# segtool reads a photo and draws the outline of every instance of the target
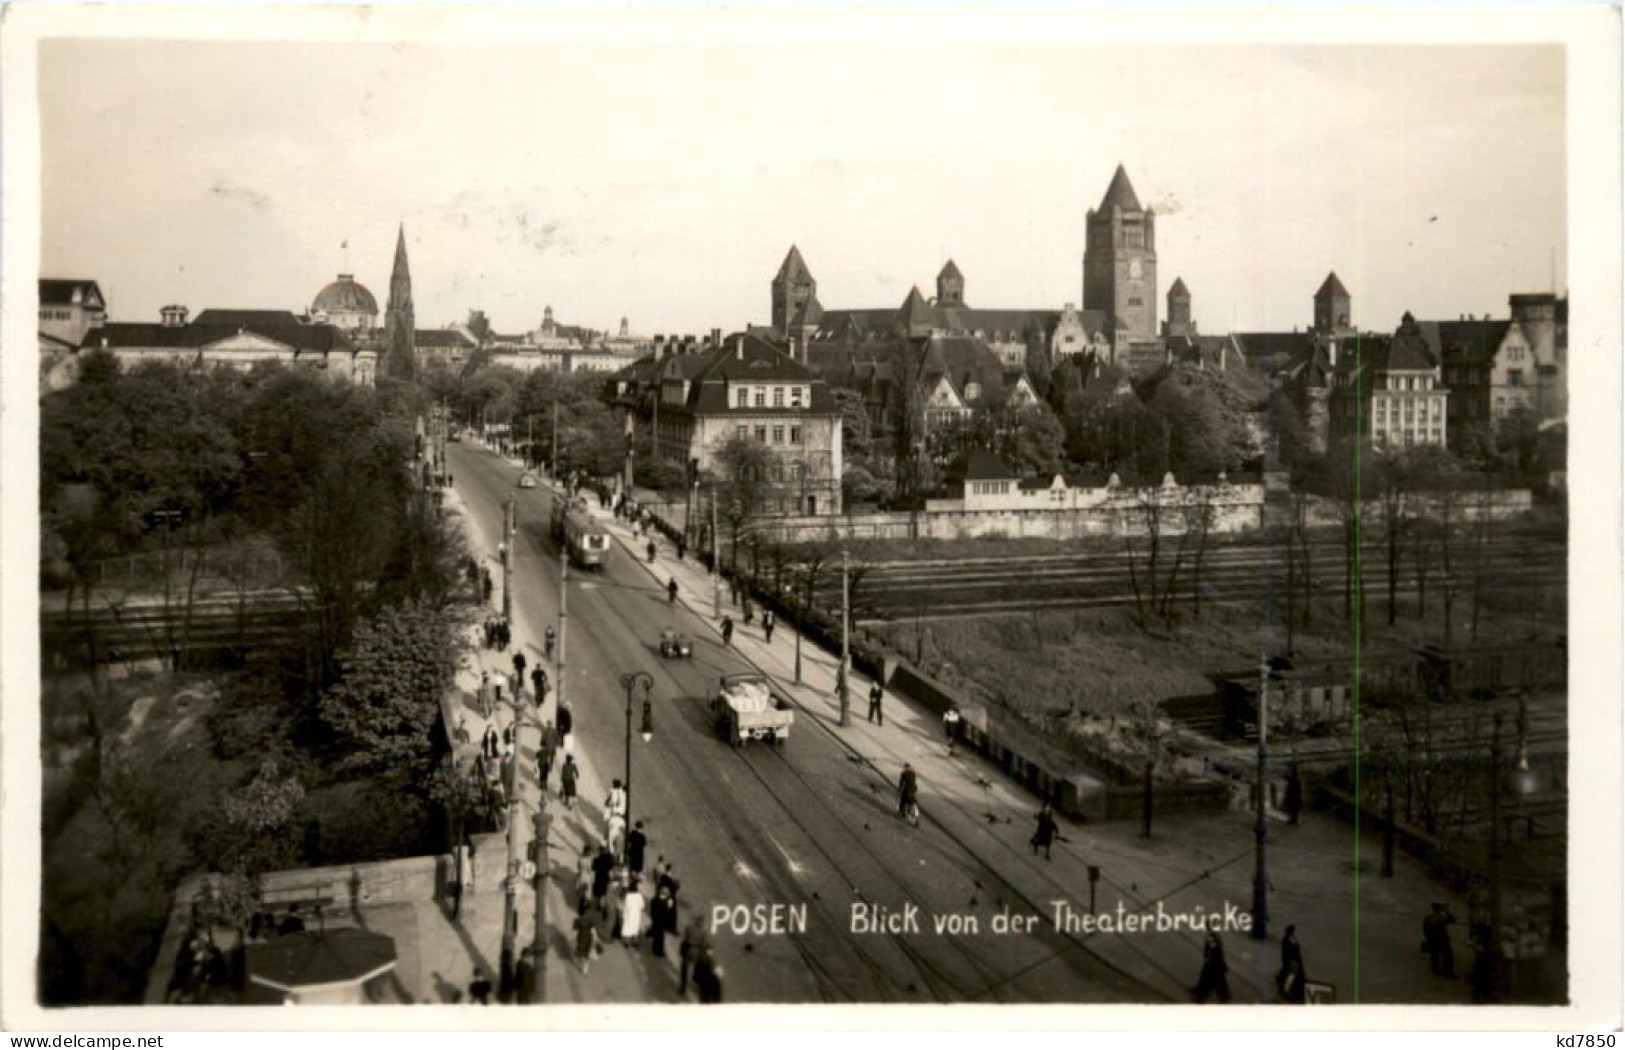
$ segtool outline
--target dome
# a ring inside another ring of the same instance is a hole
[[[329,314],[363,314],[376,317],[378,308],[375,298],[367,288],[354,280],[353,275],[340,274],[335,281],[324,287],[317,295],[312,304],[313,312]]]

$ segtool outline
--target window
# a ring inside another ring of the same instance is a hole
[[[740,439],[744,439],[747,435],[747,427],[743,424],[737,424],[735,427],[735,436]]]
[[[775,424],[772,429],[773,435],[773,444],[780,445],[784,443],[785,435],[785,427],[781,424]]]
[[[1508,359],[1511,362],[1521,362],[1523,358],[1523,349],[1516,347],[1509,348]]]
[[[800,462],[796,462],[791,465],[791,476],[793,480],[800,481],[805,477],[805,464]]]
[[[803,388],[799,387],[792,387],[791,394],[791,407],[796,408],[802,407],[803,403]]]
[[[1143,298],[1139,297],[1130,297],[1127,301],[1129,306],[1134,307],[1139,306],[1143,306]]]
[[[765,394],[765,390],[761,388],[757,388],[754,393],[754,407],[760,408],[765,407],[766,401]]]
[[[755,437],[758,442],[765,443],[767,439],[767,426],[764,424],[759,424],[755,426]]]
[[[803,441],[802,426],[793,424],[790,428],[790,443],[793,445],[801,445]]]
[[[1507,373],[1508,386],[1518,387],[1523,385],[1523,373],[1522,369],[1509,369]]]
[[[780,408],[784,406],[785,396],[784,388],[775,386],[773,390],[773,407]]]
[[[736,400],[736,407],[741,408],[748,407],[748,389],[741,387],[737,389]]]

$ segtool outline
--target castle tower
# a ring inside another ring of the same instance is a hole
[[[1181,278],[1177,278],[1167,293],[1167,319],[1163,326],[1163,336],[1168,337],[1188,337],[1196,335],[1196,327],[1191,315],[1191,294]]]
[[[1314,297],[1314,332],[1321,335],[1351,335],[1355,332],[1351,322],[1351,296],[1334,272],[1330,272]]]
[[[792,245],[776,276],[771,283],[771,324],[780,334],[787,334],[791,323],[806,305],[816,297],[816,283],[797,247]]]
[[[1085,310],[1100,310],[1104,313],[1106,333],[1116,348],[1133,339],[1153,339],[1157,333],[1155,213],[1142,207],[1123,166],[1119,165],[1098,208],[1089,210],[1086,219],[1086,246],[1083,262],[1083,301]]]
[[[965,280],[962,273],[951,258],[944,266],[936,279],[937,289],[937,305],[961,307],[965,306],[964,295]]]
[[[386,374],[402,378],[411,378],[416,372],[415,323],[410,274],[404,235],[404,223],[398,229],[398,236],[386,309],[386,332],[387,350],[385,368]]]

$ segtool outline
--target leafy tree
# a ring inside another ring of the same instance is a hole
[[[299,780],[277,757],[263,758],[252,779],[222,797],[217,808],[211,811],[194,838],[194,853],[211,870],[247,877],[294,866],[299,862],[299,842],[295,817],[306,794]]]
[[[925,411],[927,396],[923,373],[923,358],[907,338],[898,338],[889,355],[891,378],[888,408],[898,497],[913,504],[930,487],[927,474],[926,443],[927,429]]]
[[[408,784],[423,784],[434,766],[433,731],[440,714],[440,701],[452,684],[457,666],[456,617],[448,610],[417,601],[389,608],[357,628],[354,643],[341,656],[342,677],[322,696],[320,714],[341,746],[340,766]]]
[[[1041,476],[1052,475],[1063,469],[1065,431],[1053,413],[1041,403],[1004,411],[1000,431],[999,452],[1020,474]]]
[[[748,532],[750,525],[765,508],[771,489],[769,478],[771,455],[766,446],[746,436],[731,434],[719,439],[713,449],[712,461],[719,476],[716,492],[718,512],[730,533],[730,564],[737,565],[740,538]]]

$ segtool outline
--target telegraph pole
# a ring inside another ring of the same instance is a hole
[[[546,1001],[545,977],[548,946],[547,927],[547,901],[546,886],[550,864],[549,857],[550,816],[547,810],[547,792],[544,785],[539,793],[538,810],[533,816],[535,877],[534,881],[535,903],[535,917],[532,946],[534,967],[534,979],[530,1001],[533,1005]]]
[[[719,552],[717,522],[716,492],[714,486],[711,493],[711,546],[713,590],[713,618],[720,619],[720,587],[721,567],[719,559]]]
[[[512,568],[516,510],[514,501],[511,497],[504,501],[502,559],[503,585],[502,609],[504,622],[512,623]]]
[[[839,706],[839,726],[846,727],[849,723],[849,698],[848,691],[850,660],[849,631],[850,627],[849,592],[849,551],[843,547],[842,554],[842,642],[841,660],[838,672]]]

